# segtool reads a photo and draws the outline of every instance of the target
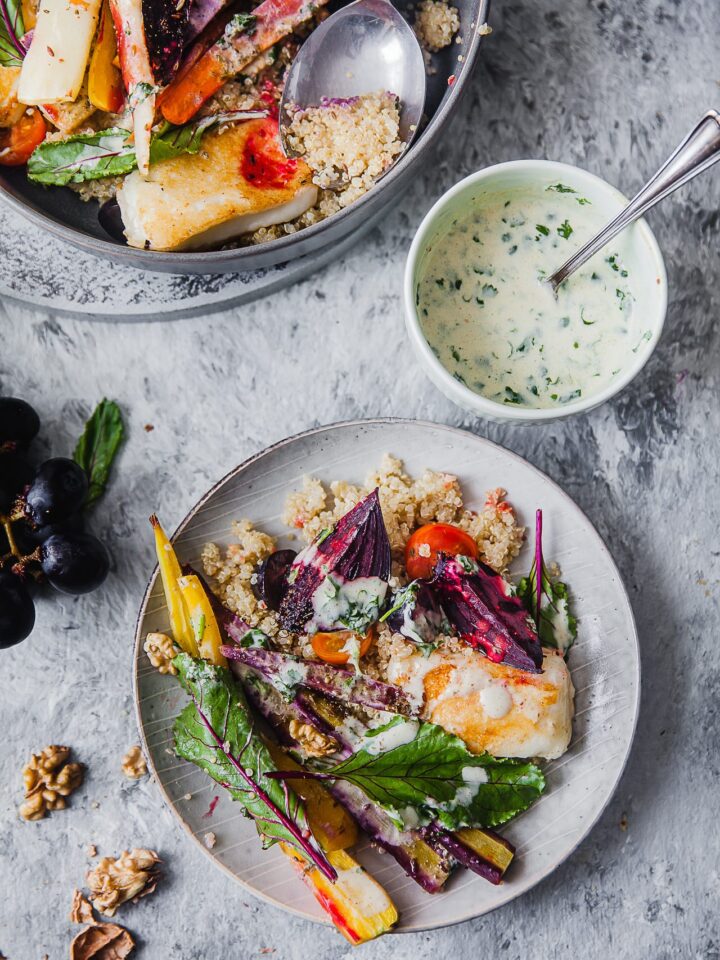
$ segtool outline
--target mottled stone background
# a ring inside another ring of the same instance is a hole
[[[44,420],[39,452],[68,453],[90,407],[104,394],[118,398],[130,431],[110,494],[96,510],[93,526],[113,547],[114,572],[104,592],[76,600],[49,598],[41,604],[33,638],[2,656],[0,847],[0,950],[13,960],[66,957],[71,931],[67,918],[71,894],[87,868],[85,845],[93,841],[102,855],[140,844],[158,848],[166,862],[166,880],[156,893],[123,914],[142,945],[141,956],[158,960],[271,955],[278,960],[331,960],[353,952],[332,931],[295,920],[247,896],[186,842],[149,781],[132,784],[119,774],[120,755],[136,740],[130,692],[131,640],[136,607],[152,564],[146,517],[157,508],[171,527],[215,478],[264,445],[313,425],[341,419],[389,414],[434,419],[470,428],[517,451],[553,477],[575,498],[604,535],[625,577],[639,624],[643,656],[643,700],[637,740],[619,790],[596,829],[564,866],[532,892],[492,916],[441,932],[386,938],[352,954],[374,960],[433,960],[441,956],[549,960],[556,957],[679,958],[720,956],[718,829],[720,651],[719,467],[720,167],[667,202],[649,217],[668,261],[671,301],[666,329],[653,361],[620,398],[583,418],[536,428],[492,426],[463,416],[424,379],[405,342],[399,291],[404,257],[413,230],[430,202],[461,175],[494,161],[537,155],[579,163],[631,192],[707,108],[720,102],[720,6],[716,0],[497,0],[475,83],[437,166],[416,185],[399,208],[345,260],[289,291],[233,313],[177,323],[118,326],[32,315],[9,305],[0,315],[0,391],[32,399]],[[89,769],[86,784],[69,809],[35,825],[17,820],[21,767],[31,751],[51,742],[69,742]]]

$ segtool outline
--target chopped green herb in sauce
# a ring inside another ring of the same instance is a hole
[[[620,237],[611,256],[594,258],[591,268],[582,267],[559,288],[556,299],[544,279],[606,221],[606,212],[562,182],[514,190],[502,197],[481,199],[454,223],[428,253],[420,283],[419,314],[423,331],[439,360],[458,381],[495,402],[518,407],[557,407],[601,392],[622,368],[617,358],[637,352],[652,334],[644,332],[634,308],[633,292],[623,258],[632,240]]]

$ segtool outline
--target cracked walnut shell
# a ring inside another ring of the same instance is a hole
[[[130,779],[140,779],[148,773],[147,765],[140,746],[134,745],[127,751],[122,760],[122,770],[126,777]]]
[[[177,652],[171,638],[165,634],[157,632],[149,632],[146,637],[143,648],[153,666],[162,674],[177,675],[177,670],[172,662]]]
[[[30,760],[23,770],[23,780],[25,791],[25,799],[18,811],[25,820],[41,820],[49,810],[65,809],[67,797],[83,783],[83,765],[73,762],[68,762],[71,750],[68,746],[51,745],[43,749],[40,754],[33,754]]]
[[[87,884],[91,891],[90,898],[95,908],[104,915],[112,917],[120,906],[127,901],[134,900],[153,892],[157,883],[159,858],[155,851],[135,847],[132,851],[124,851],[118,858],[104,857],[86,876]]]

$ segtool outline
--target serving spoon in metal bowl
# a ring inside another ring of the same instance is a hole
[[[313,31],[304,42],[288,71],[280,106],[280,137],[286,156],[298,156],[289,143],[288,130],[292,117],[287,109],[288,105],[302,109],[320,105],[323,98],[342,99],[385,90],[397,96],[400,102],[400,136],[407,148],[417,132],[424,109],[426,85],[425,64],[419,43],[411,27],[389,0],[355,0],[330,16]]]
[[[554,294],[565,280],[623,229],[639,218],[652,207],[691,179],[708,169],[720,159],[720,114],[714,110],[709,110],[663,165],[621,212],[618,216],[582,247],[545,281],[551,286]]]

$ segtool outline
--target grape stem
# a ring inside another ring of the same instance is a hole
[[[31,564],[40,562],[40,550],[38,546],[31,554],[24,555],[20,550],[14,536],[12,526],[13,516],[0,515],[0,523],[3,529],[11,552],[0,557],[0,569],[4,569],[8,564],[13,573],[24,577],[28,572],[38,581],[41,577],[40,573],[28,569]]]
[[[12,524],[9,518],[2,516],[0,519],[2,523],[9,546],[11,555],[17,559],[21,559],[21,555],[14,537],[12,529]]]

